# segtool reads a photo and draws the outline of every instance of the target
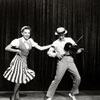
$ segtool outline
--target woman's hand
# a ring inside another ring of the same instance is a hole
[[[17,49],[17,52],[20,56],[21,54],[21,50]]]

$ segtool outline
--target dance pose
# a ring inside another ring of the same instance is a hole
[[[30,39],[31,30],[30,26],[23,26],[21,29],[21,33],[22,37],[14,39],[15,40],[12,40],[10,44],[5,47],[5,50],[12,52],[15,52],[16,53],[10,64],[10,68],[9,66],[6,71],[5,71],[3,75],[7,80],[12,82],[15,83],[14,92],[11,98],[11,100],[17,100],[21,99],[19,97],[19,90],[20,84],[26,84],[26,83],[31,81],[35,76],[35,72],[32,70],[28,68],[27,63],[27,57],[29,53],[29,52],[32,48],[33,47],[39,50],[45,50],[49,48],[50,48],[51,45],[43,46],[38,45],[38,43],[36,43],[31,37]]]
[[[75,64],[72,56],[71,55],[71,51],[70,53],[69,49],[72,46],[77,46],[77,45],[73,39],[69,37],[65,37],[66,33],[67,35],[67,30],[63,27],[59,27],[55,33],[56,36],[58,36],[58,39],[53,42],[52,45],[49,49],[47,53],[50,57],[57,57],[58,59],[56,73],[54,80],[52,81],[49,87],[46,95],[47,99],[48,100],[52,100],[53,97],[58,86],[64,75],[67,69],[69,71],[73,80],[73,84],[70,94],[69,92],[69,96],[73,99],[71,100],[76,100],[75,94],[78,94],[79,92],[79,87],[81,79],[80,75]],[[77,53],[79,53],[83,50],[79,48],[76,50],[77,49],[73,49],[77,51]],[[68,48],[65,47],[70,47]]]

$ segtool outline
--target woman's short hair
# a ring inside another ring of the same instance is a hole
[[[21,29],[21,33],[26,29],[30,30],[31,32],[31,27],[29,26],[23,26]]]

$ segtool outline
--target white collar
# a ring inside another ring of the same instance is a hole
[[[27,41],[28,43],[29,39],[27,40],[26,41],[23,36],[22,38],[22,42],[25,43],[23,42]]]

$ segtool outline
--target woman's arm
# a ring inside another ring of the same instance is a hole
[[[48,55],[48,56],[52,57],[56,57],[56,53],[54,47],[50,47],[50,48],[47,53]]]
[[[22,52],[18,49],[14,49],[12,45],[10,44],[6,46],[5,49],[6,51],[13,52],[20,53]]]
[[[42,51],[43,50],[49,49],[51,46],[52,45],[42,46],[41,46],[37,44],[35,47],[37,49]]]
[[[31,38],[29,39],[32,45],[32,47],[36,47],[35,48],[42,51],[43,50],[49,49],[51,46],[52,45],[42,46],[41,46],[37,43]]]

